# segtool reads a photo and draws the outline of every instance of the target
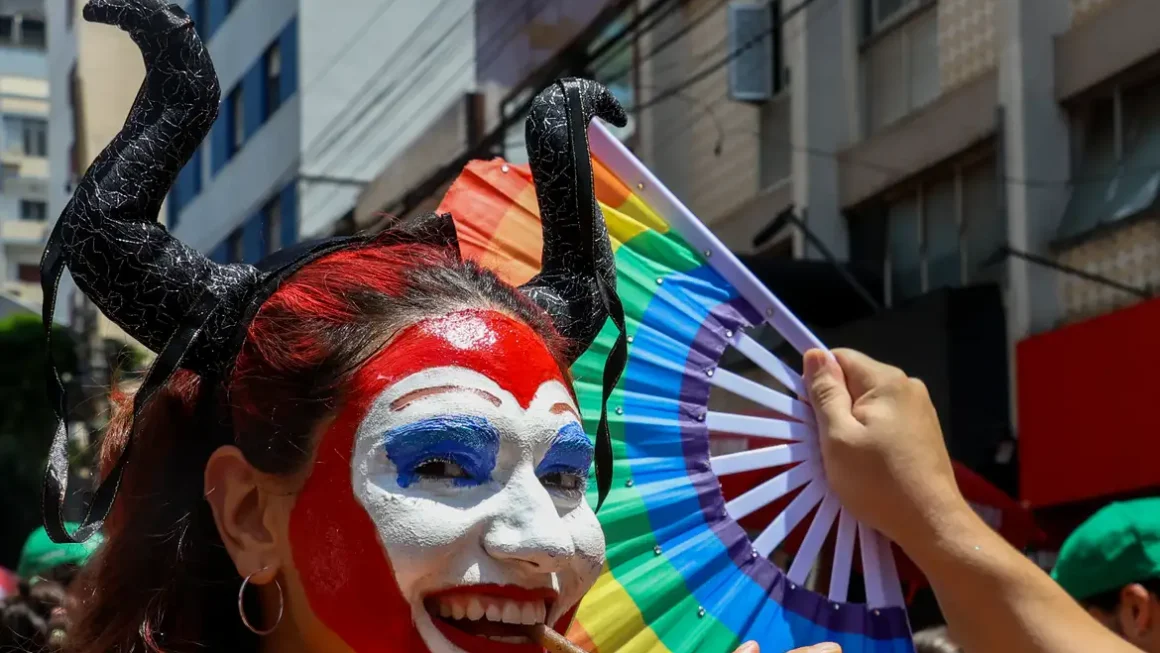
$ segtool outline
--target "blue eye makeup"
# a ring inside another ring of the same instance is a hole
[[[561,428],[552,444],[537,468],[536,473],[545,487],[571,495],[582,493],[586,487],[589,469],[593,459],[594,447],[579,423],[573,422]]]
[[[398,486],[405,488],[418,480],[428,479],[447,480],[460,487],[476,486],[488,481],[495,467],[500,440],[499,432],[485,419],[473,416],[440,416],[428,418],[392,429],[383,435],[383,446],[387,456],[396,465]]]

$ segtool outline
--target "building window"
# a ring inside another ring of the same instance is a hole
[[[45,221],[47,218],[47,205],[45,201],[27,200],[20,200],[20,219],[32,221]]]
[[[245,256],[243,234],[243,230],[239,228],[230,234],[228,241],[228,249],[229,263],[240,263],[244,261]]]
[[[1110,94],[1096,97],[1072,110],[1072,173],[1071,195],[1057,234],[1059,241],[1081,240],[1094,230],[1153,211],[1160,196],[1160,79],[1152,78],[1139,85],[1114,88]]]
[[[19,264],[17,267],[17,277],[20,282],[29,283],[40,283],[40,269],[38,264]]]
[[[995,164],[989,156],[964,162],[950,173],[898,193],[883,203],[879,209],[850,217],[850,250],[852,262],[882,270],[885,283],[884,295],[890,305],[942,288],[994,281],[997,271],[985,263],[1006,240],[1005,223],[1000,208]]]
[[[8,15],[0,15],[0,45],[14,45],[16,42],[16,17]]]
[[[245,141],[245,112],[243,92],[240,83],[231,93],[229,98],[230,108],[230,154],[232,155],[241,149]]]
[[[45,23],[42,19],[36,19],[27,17],[23,17],[21,21],[20,36],[20,44],[23,46],[36,49],[44,49],[47,44],[47,35]]]
[[[280,47],[276,41],[266,52],[264,56],[264,112],[263,119],[267,119],[277,111],[281,102],[281,91],[282,65]]]
[[[42,157],[47,156],[47,121],[39,118],[21,117],[4,117],[6,149],[9,153],[31,156]]]
[[[912,11],[929,0],[863,0],[862,6],[863,28],[865,36],[871,36],[896,24]]]
[[[280,196],[276,194],[266,205],[263,210],[264,254],[268,255],[281,249],[283,245],[282,240],[282,212]]]
[[[941,82],[939,66],[938,27],[938,11],[923,11],[871,44],[862,53],[862,68],[865,123],[869,133],[873,133],[933,101],[939,95]]]
[[[42,157],[47,156],[47,121],[40,119],[31,119],[27,118],[23,120],[23,135],[22,133],[24,153],[29,156]]]

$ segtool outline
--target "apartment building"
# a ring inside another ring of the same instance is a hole
[[[0,2],[0,296],[22,307],[36,310],[40,303],[39,260],[49,228],[47,198],[49,189],[48,141],[49,91],[46,52],[47,37],[43,1],[26,0]]]

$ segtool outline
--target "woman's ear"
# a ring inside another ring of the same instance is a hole
[[[204,477],[205,496],[211,507],[219,534],[241,577],[253,576],[251,583],[259,585],[266,584],[274,579],[282,565],[277,519],[266,513],[279,508],[262,486],[263,475],[246,460],[240,449],[232,445],[218,448],[211,456],[206,465]]]

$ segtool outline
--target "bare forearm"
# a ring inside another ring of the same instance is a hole
[[[1111,653],[1130,653],[1136,650],[1094,620],[1040,569],[1010,546],[964,506],[941,518],[934,528],[935,536],[907,549],[928,577],[953,635],[967,652],[1074,653],[1096,651]]]

